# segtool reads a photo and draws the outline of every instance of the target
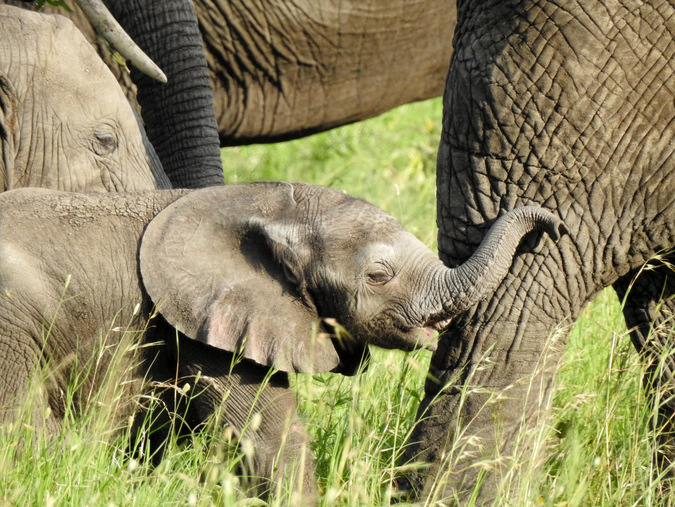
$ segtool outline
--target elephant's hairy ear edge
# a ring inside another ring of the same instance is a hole
[[[269,366],[285,372],[316,373],[334,370],[338,366],[339,358],[330,339],[320,331],[317,319],[293,300],[279,298],[272,306],[251,296],[252,292],[243,287],[235,287],[214,303],[209,315],[200,329],[196,339],[200,341],[234,353],[263,366]],[[269,290],[274,291],[274,287],[270,286]]]
[[[260,231],[252,231],[247,219],[223,219],[223,203],[229,202],[228,187],[214,187],[192,192],[174,202],[158,214],[147,227],[142,239],[139,258],[142,281],[146,291],[166,321],[188,337],[229,352],[241,354],[243,358],[287,372],[327,372],[338,366],[340,359],[330,338],[318,332],[318,316],[315,310],[303,302],[293,281],[288,280]]]

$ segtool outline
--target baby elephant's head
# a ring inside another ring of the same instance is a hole
[[[542,210],[524,207],[500,218],[474,257],[456,269],[446,268],[438,258],[392,217],[371,204],[335,190],[302,184],[261,183],[199,190],[179,199],[159,214],[146,229],[141,248],[141,272],[145,288],[165,319],[187,336],[224,350],[241,353],[244,358],[285,371],[317,372],[330,371],[352,372],[368,345],[410,350],[420,346],[435,349],[436,330],[441,330],[453,316],[471,306],[495,288],[505,275],[521,237],[534,228],[546,228],[552,235],[561,233],[561,222]]]

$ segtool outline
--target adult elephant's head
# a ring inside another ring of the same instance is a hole
[[[223,184],[224,180],[212,93],[202,41],[192,0],[108,0],[106,4],[113,16],[134,41],[164,72],[167,82],[163,83],[132,67],[131,76],[137,87],[137,97],[148,136],[154,147],[173,186],[183,188],[197,188]],[[93,25],[115,44],[115,30],[107,30],[113,22],[103,17],[107,11],[100,0],[78,0],[79,5],[92,20]]]
[[[185,335],[221,349],[240,352],[245,358],[286,371],[353,373],[368,344],[406,350],[421,346],[435,348],[435,330],[493,290],[506,273],[522,236],[534,229],[543,229],[556,238],[565,230],[561,222],[540,208],[520,208],[498,220],[475,255],[459,268],[451,269],[393,218],[373,205],[335,190],[301,184],[265,183],[204,190],[187,195],[170,205],[151,222],[143,237],[140,256],[143,285],[165,319]],[[349,334],[337,333],[337,321]]]
[[[8,6],[0,6],[0,190],[29,186],[85,191],[91,190],[114,191],[160,188],[169,188],[170,184],[140,122],[112,74],[71,21],[62,17],[38,14]]]

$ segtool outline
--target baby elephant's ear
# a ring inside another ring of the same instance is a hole
[[[294,203],[288,190],[277,184],[272,186],[256,185],[258,192],[265,191],[265,217],[251,215],[255,199],[245,196],[249,186],[217,187],[196,191],[176,201],[160,213],[148,226],[144,234],[140,250],[140,266],[143,285],[159,311],[170,324],[188,337],[229,352],[233,352],[257,363],[290,372],[320,372],[333,370],[341,361],[329,336],[319,332],[319,317],[305,290],[298,286],[297,254],[293,256],[293,263],[277,257],[282,253],[288,255],[288,246],[275,241],[283,227],[271,226]],[[283,233],[284,241],[293,242],[292,233]]]

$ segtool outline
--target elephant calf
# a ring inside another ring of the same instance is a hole
[[[556,238],[565,231],[561,222],[543,209],[524,207],[498,219],[472,259],[452,270],[393,218],[372,205],[330,189],[301,184],[263,183],[186,191],[172,190],[120,194],[73,194],[41,189],[19,189],[0,195],[0,379],[0,417],[8,420],[24,397],[36,367],[54,372],[34,404],[48,403],[49,412],[36,405],[36,423],[55,432],[63,414],[69,376],[79,375],[84,389],[96,389],[106,368],[98,367],[84,379],[82,371],[96,353],[101,340],[119,340],[120,330],[145,330],[130,379],[146,380],[144,390],[154,389],[161,406],[149,444],[154,450],[162,446],[171,414],[180,411],[184,430],[194,430],[215,413],[239,435],[252,413],[260,413],[260,426],[246,430],[254,445],[254,474],[271,480],[290,464],[307,463],[300,485],[306,495],[315,491],[310,456],[305,454],[305,438],[288,385],[287,372],[335,372],[353,374],[369,345],[410,350],[418,346],[434,347],[436,332],[454,315],[471,306],[502,281],[522,236],[537,228]],[[336,321],[350,333],[338,339]],[[189,404],[182,385],[191,384]],[[130,380],[119,374],[119,382]]]

